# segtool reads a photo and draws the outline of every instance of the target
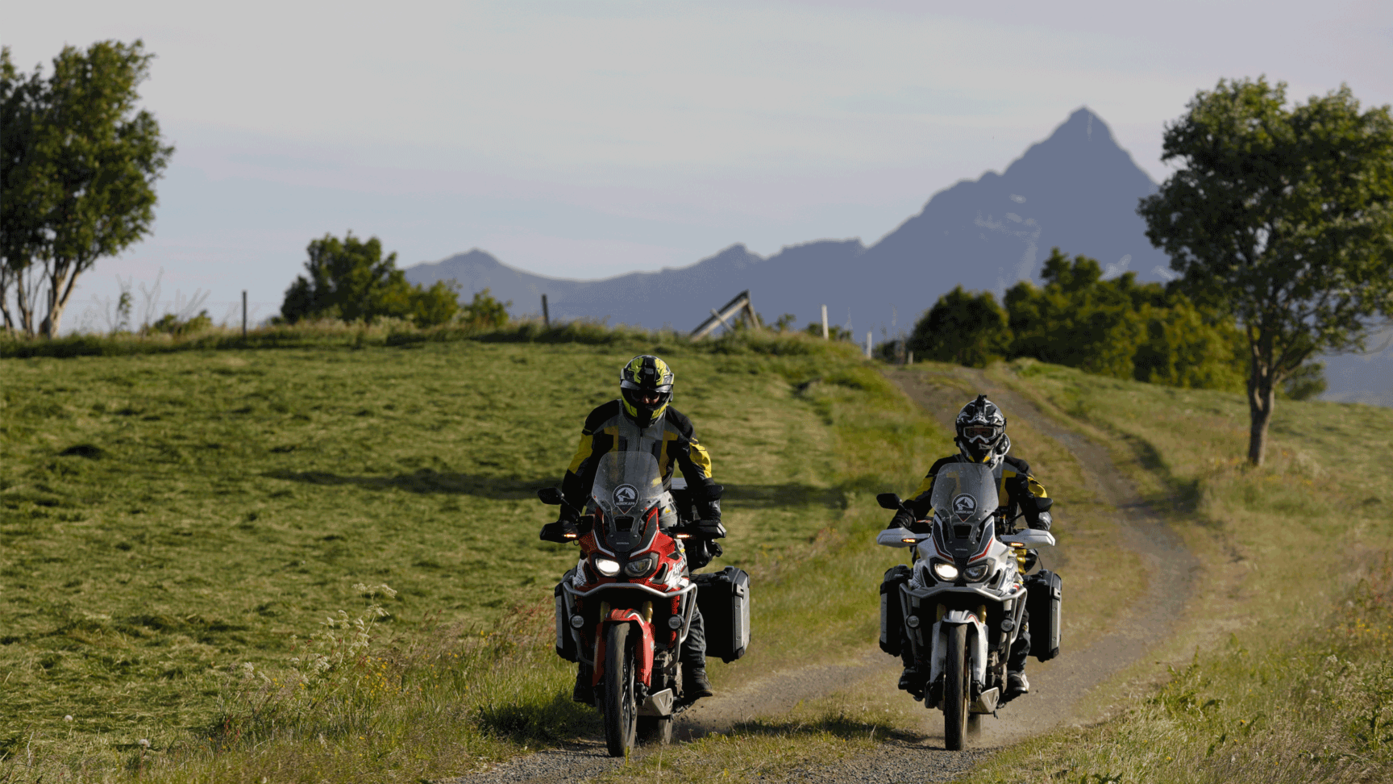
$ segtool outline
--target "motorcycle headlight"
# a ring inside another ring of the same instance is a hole
[[[932,564],[932,570],[936,578],[945,582],[953,582],[958,578],[959,572],[955,565],[950,563],[939,561]]]
[[[624,571],[627,576],[634,578],[638,578],[643,577],[649,574],[657,567],[659,560],[659,556],[655,553],[651,553],[643,557],[629,561],[624,567]]]
[[[973,582],[977,582],[983,580],[988,576],[989,568],[989,564],[979,564],[967,568],[964,573],[967,580]]]
[[[595,568],[601,574],[607,577],[613,577],[617,575],[620,569],[620,564],[616,561],[608,558],[600,557],[596,557],[593,562]]]

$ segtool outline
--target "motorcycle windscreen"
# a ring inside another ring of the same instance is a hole
[[[604,523],[601,531],[602,545],[619,554],[647,549],[657,529],[657,515],[649,516],[648,512],[662,503],[664,490],[657,460],[647,452],[625,451],[612,451],[600,456],[591,495],[595,504],[603,513]]]
[[[985,523],[989,525],[999,504],[996,481],[991,469],[982,464],[964,463],[952,463],[940,469],[935,478],[931,498],[935,521],[942,534],[944,544],[954,550],[964,547],[974,548],[980,543]]]

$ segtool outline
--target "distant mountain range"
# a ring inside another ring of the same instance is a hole
[[[876,342],[909,331],[921,314],[954,285],[1001,294],[1021,279],[1037,279],[1051,248],[1098,259],[1110,277],[1132,270],[1142,280],[1168,280],[1168,258],[1145,238],[1143,221],[1135,212],[1138,202],[1158,187],[1117,143],[1103,119],[1081,107],[1045,140],[1032,146],[1002,173],[988,172],[975,181],[964,180],[932,196],[922,211],[868,248],[858,239],[816,241],[787,247],[766,259],[737,244],[687,267],[629,274],[601,280],[571,280],[539,276],[508,266],[478,248],[436,263],[424,263],[405,270],[408,281],[428,285],[451,278],[460,284],[464,301],[486,287],[501,301],[511,301],[513,314],[541,313],[540,297],[546,293],[553,320],[608,319],[609,323],[690,331],[739,292],[748,289],[755,308],[768,320],[792,312],[800,326],[820,319],[820,305],[828,305],[829,322],[851,330],[860,341],[871,331]],[[1329,398],[1393,405],[1393,348],[1379,356],[1328,358]]]

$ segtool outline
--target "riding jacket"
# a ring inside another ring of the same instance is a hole
[[[592,411],[586,419],[575,455],[562,480],[562,491],[567,503],[574,509],[582,509],[586,504],[600,457],[613,450],[649,452],[657,459],[665,490],[670,490],[674,468],[680,468],[693,497],[699,500],[714,499],[716,486],[712,478],[710,456],[695,436],[693,426],[689,418],[669,406],[646,428],[641,428],[623,413],[622,400],[616,399],[601,405]]]
[[[1030,473],[1029,465],[1026,461],[1008,455],[1002,458],[993,469],[993,473],[998,482],[999,505],[998,510],[1007,522],[1007,530],[1014,530],[1013,522],[1017,514],[1024,513],[1029,528],[1048,530],[1051,524],[1051,518],[1048,512],[1039,508],[1038,500],[1048,498],[1046,491]],[[907,505],[917,519],[927,518],[931,511],[931,496],[935,478],[942,467],[952,463],[969,462],[960,454],[940,459],[934,463]]]

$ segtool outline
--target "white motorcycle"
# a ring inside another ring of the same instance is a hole
[[[997,483],[990,468],[980,464],[956,463],[944,467],[936,476],[931,497],[932,520],[916,522],[912,531],[904,528],[883,530],[876,541],[884,546],[912,548],[912,567],[900,565],[887,572],[881,598],[881,648],[897,656],[906,644],[918,669],[929,673],[922,696],[927,708],[942,708],[945,722],[945,746],[951,750],[961,750],[969,728],[981,714],[994,714],[1003,700],[1008,655],[1021,630],[1028,604],[1032,628],[1031,653],[1044,661],[1059,651],[1060,582],[1058,576],[1044,571],[1027,579],[1024,574],[1033,568],[1038,555],[1030,548],[1056,543],[1048,531],[1032,530],[998,535],[998,528],[1010,530],[1009,523],[998,515]],[[898,496],[887,492],[876,497],[883,509],[906,509]]]

